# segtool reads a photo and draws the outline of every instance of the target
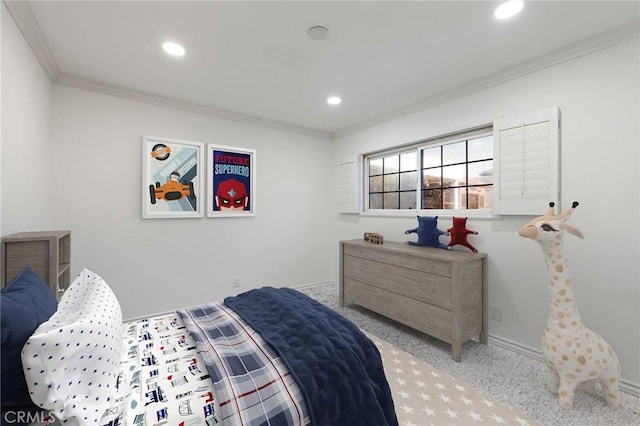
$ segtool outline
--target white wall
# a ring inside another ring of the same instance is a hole
[[[72,229],[72,258],[73,272],[84,266],[101,275],[113,288],[121,302],[125,318],[221,299],[228,295],[262,285],[293,286],[330,280],[330,237],[325,230],[331,226],[329,210],[324,207],[329,191],[325,182],[331,149],[328,140],[257,127],[66,87],[54,86],[53,141],[55,148],[55,227]],[[256,149],[256,216],[239,218],[179,219],[141,219],[141,135],[148,135]],[[232,288],[232,278],[240,275],[241,289]]]
[[[2,235],[29,230],[49,230],[53,227],[52,208],[54,195],[49,184],[55,167],[51,157],[53,151],[51,142],[51,84],[4,5],[2,4],[1,64],[2,68],[2,125],[0,194],[2,194],[1,229]]]
[[[521,113],[557,104],[561,111],[561,201],[565,208],[575,199],[581,203],[572,217],[572,223],[581,228],[587,239],[581,240],[568,235],[565,239],[565,247],[574,281],[578,306],[585,323],[608,340],[621,360],[624,379],[640,383],[640,356],[639,229],[638,224],[639,184],[639,46],[636,40],[541,71],[338,139],[334,144],[334,162],[345,155],[367,152],[386,147],[418,140],[492,120],[502,115]],[[517,228],[532,217],[504,217],[500,220],[469,219],[468,227],[481,233],[468,239],[480,251],[489,253],[489,304],[503,307],[502,322],[491,321],[488,328],[492,336],[538,350],[547,315],[547,279],[541,250],[536,243],[518,237]],[[416,218],[362,217],[338,214],[336,239],[360,238],[364,231],[380,232],[389,240],[406,241],[404,230],[416,227]],[[451,223],[451,218],[440,218],[440,229],[447,229]],[[547,207],[541,204],[539,214],[543,214]],[[337,277],[337,260],[332,268]],[[335,243],[333,260],[338,259]]]

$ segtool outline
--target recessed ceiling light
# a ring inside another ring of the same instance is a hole
[[[510,0],[505,2],[504,2],[497,7],[494,12],[494,17],[498,19],[507,19],[515,15],[521,11],[524,5],[523,0]]]
[[[175,56],[179,57],[184,55],[185,53],[185,49],[180,45],[176,43],[172,42],[166,42],[162,44],[162,46],[165,52],[173,56]]]
[[[340,97],[336,96],[332,96],[327,99],[327,103],[330,105],[339,105],[342,101]]]
[[[326,27],[322,26],[312,26],[308,31],[308,35],[311,39],[318,40],[323,40],[327,38],[329,34],[329,30]]]

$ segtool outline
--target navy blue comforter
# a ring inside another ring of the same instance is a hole
[[[266,340],[282,357],[301,388],[310,413],[313,426],[398,426],[391,394],[384,372],[381,357],[375,345],[351,322],[336,312],[293,289],[265,287],[224,299],[224,303],[238,314]]]

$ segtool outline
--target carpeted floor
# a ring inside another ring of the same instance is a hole
[[[554,425],[599,426],[603,425],[632,426],[640,425],[640,398],[622,391],[622,399],[625,408],[616,410],[607,406],[603,398],[578,391],[575,398],[573,410],[566,410],[558,407],[556,396],[545,389],[546,368],[542,362],[493,345],[483,345],[474,340],[468,341],[463,345],[462,362],[458,363],[451,359],[450,345],[364,309],[354,305],[338,306],[338,284],[324,284],[298,288],[302,292],[312,297],[344,315],[365,330],[417,357],[434,367],[472,386],[476,389],[524,413],[545,425]]]

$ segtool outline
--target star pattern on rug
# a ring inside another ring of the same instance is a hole
[[[385,373],[393,394],[399,426],[453,426],[457,425],[466,426],[471,425],[540,426],[537,421],[485,395],[471,387],[388,343],[372,335],[368,335],[377,346],[382,356],[385,367]]]

